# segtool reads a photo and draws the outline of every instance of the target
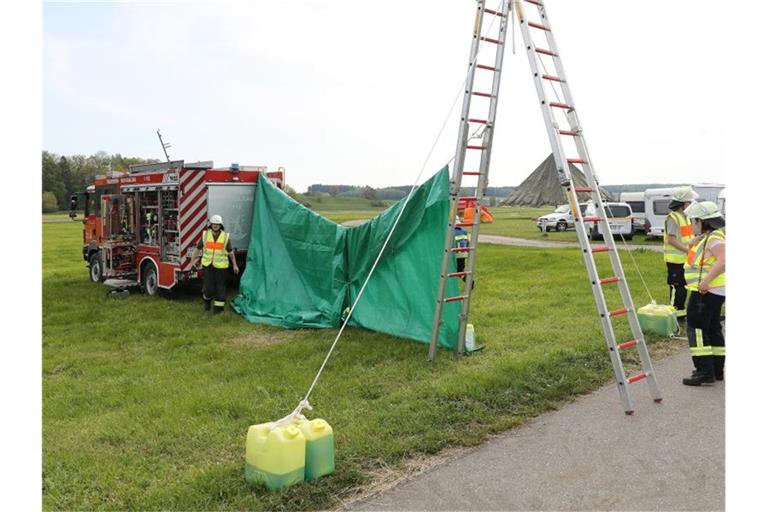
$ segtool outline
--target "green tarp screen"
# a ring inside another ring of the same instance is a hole
[[[248,321],[292,328],[320,328],[341,326],[343,311],[354,302],[405,200],[400,201],[366,223],[353,227],[341,226],[313,212],[289,197],[261,175],[256,190],[246,268],[240,283],[240,293],[232,302],[232,307]],[[449,168],[445,167],[415,190],[360,301],[354,311],[349,324],[423,342],[429,342],[437,292],[445,231],[449,214]],[[460,307],[458,302],[445,304],[439,344],[447,348],[455,348]],[[456,279],[447,282],[446,296],[454,296],[460,293]]]

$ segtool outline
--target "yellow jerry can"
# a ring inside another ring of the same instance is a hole
[[[289,486],[304,479],[305,463],[305,439],[301,429],[294,425],[283,425],[270,429],[271,423],[250,426],[247,433],[245,475],[247,483],[258,485],[264,485],[269,489],[274,490]]]
[[[334,455],[334,440],[333,431],[330,425],[324,419],[318,419],[308,420],[304,418],[300,419],[297,418],[296,424],[303,434],[306,441],[306,453],[304,478],[308,481],[333,473],[335,468]]]

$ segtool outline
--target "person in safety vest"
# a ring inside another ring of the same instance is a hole
[[[695,369],[691,376],[683,379],[683,385],[698,386],[724,379],[725,349],[725,340],[721,324],[721,310],[725,300],[725,222],[717,205],[713,202],[706,201],[701,203],[694,203],[685,210],[685,214],[693,221],[694,233],[703,235],[689,251],[684,266],[684,274],[687,288],[690,292],[687,314],[687,333],[690,351]]]
[[[203,297],[204,307],[206,311],[211,309],[211,303],[213,300],[213,313],[217,314],[222,312],[226,303],[226,288],[230,261],[235,274],[239,274],[239,270],[229,238],[229,234],[223,230],[223,221],[221,215],[213,215],[210,219],[210,227],[202,232],[202,236],[192,255],[193,264],[198,267],[201,262],[204,271],[203,280]]]
[[[694,243],[693,225],[683,212],[699,195],[690,187],[685,187],[677,190],[673,195],[669,206],[670,212],[665,220],[663,242],[664,258],[667,268],[667,283],[670,289],[670,304],[674,306],[679,321],[685,320],[686,311],[685,307],[687,295],[686,291],[683,266],[689,249]]]
[[[457,225],[460,221],[460,217],[456,216],[454,230],[454,247],[459,248],[467,248],[469,245],[469,239],[467,231]],[[468,252],[455,252],[457,272],[464,272],[466,262],[468,256]],[[466,281],[466,276],[462,276],[462,280]]]

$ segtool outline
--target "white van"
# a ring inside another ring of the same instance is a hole
[[[619,195],[619,201],[626,203],[631,207],[632,211],[634,232],[639,232],[644,233],[646,224],[645,211],[645,193],[641,191],[639,192],[621,192]]]
[[[664,222],[669,212],[669,203],[672,199],[673,193],[681,187],[647,189],[644,194],[645,200],[646,234],[649,236],[656,236],[661,237],[664,233]],[[702,183],[701,184],[691,185],[694,190],[699,196],[698,201],[710,201],[717,202],[719,193],[726,187],[722,184]]]
[[[604,205],[611,233],[615,237],[620,235],[626,240],[632,240],[634,232],[632,218],[632,210],[629,204],[622,202],[605,202]],[[585,221],[585,225],[592,240],[597,240],[604,237],[601,225],[596,221]],[[593,202],[589,201],[586,209],[584,213],[584,218],[596,216],[596,209]]]

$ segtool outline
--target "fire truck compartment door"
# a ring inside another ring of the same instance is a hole
[[[249,243],[253,209],[253,205],[256,183],[230,183],[224,184],[208,183],[208,218],[215,214],[222,215],[225,230],[230,234],[230,240],[233,249],[247,251]]]

